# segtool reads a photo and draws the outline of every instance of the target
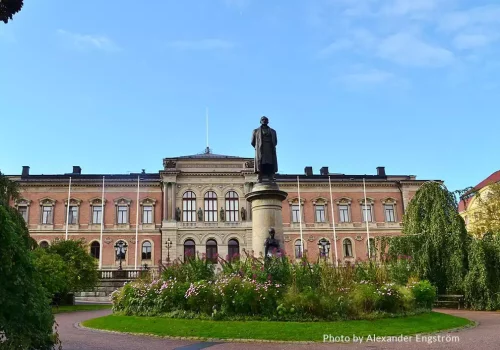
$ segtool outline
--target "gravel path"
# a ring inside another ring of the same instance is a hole
[[[111,314],[110,310],[93,311],[56,314],[56,320],[59,326],[59,332],[63,345],[64,350],[85,350],[90,349],[101,350],[123,350],[130,349],[165,350],[174,349],[193,350],[207,348],[212,350],[249,349],[305,349],[309,350],[320,349],[347,349],[351,350],[364,349],[448,349],[479,350],[500,349],[500,313],[494,312],[479,312],[460,310],[438,310],[442,312],[463,317],[473,320],[479,323],[477,327],[465,329],[455,332],[445,332],[434,335],[429,344],[426,339],[413,336],[410,341],[402,342],[372,341],[352,344],[326,343],[302,344],[252,343],[230,343],[220,342],[216,343],[195,341],[174,340],[151,337],[109,333],[78,328],[78,323],[88,319]],[[322,339],[323,335],[319,333],[318,338]]]

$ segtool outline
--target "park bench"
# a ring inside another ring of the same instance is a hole
[[[464,296],[462,295],[439,295],[436,297],[438,297],[436,301],[435,302],[435,306],[444,307],[456,306],[459,310],[463,304]]]

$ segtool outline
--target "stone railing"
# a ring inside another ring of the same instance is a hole
[[[251,222],[249,221],[242,221],[238,222],[177,222],[177,227],[180,228],[208,228],[212,227],[217,228],[232,228],[247,227],[251,227]]]
[[[99,278],[102,280],[115,280],[113,279],[131,280],[136,279],[149,272],[149,270],[99,270]]]

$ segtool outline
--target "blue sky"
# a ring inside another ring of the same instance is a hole
[[[351,174],[373,174],[377,166],[385,166],[389,174],[413,174],[422,179],[443,179],[451,190],[474,185],[500,168],[498,150],[500,87],[500,3],[495,1],[437,0],[273,0],[212,0],[152,1],[48,0],[27,1],[23,10],[8,25],[0,24],[0,123],[1,127],[0,170],[8,174],[19,174],[23,165],[31,165],[31,173],[64,173],[79,164],[85,173],[116,173],[161,170],[163,157],[201,153],[205,147],[205,107],[210,109],[210,146],[215,153],[252,157],[251,130],[258,126],[260,115],[267,115],[279,135],[278,156],[281,173],[301,173],[308,164],[317,172],[321,166],[329,166],[331,172]]]

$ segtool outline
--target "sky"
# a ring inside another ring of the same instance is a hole
[[[83,173],[121,173],[162,170],[162,158],[202,153],[206,146],[206,108],[209,113],[208,143],[213,153],[249,157],[255,154],[249,139],[264,114],[278,134],[279,173],[303,173],[305,166],[312,166],[316,174],[321,166],[328,166],[331,173],[375,174],[377,166],[385,166],[387,174],[416,175],[418,179],[442,179],[451,191],[475,185],[500,168],[498,149],[500,89],[500,5],[499,1],[467,0],[156,0],[148,1],[48,0],[26,1],[23,9],[7,24],[0,23],[0,172],[19,175],[23,165],[29,165],[32,174],[57,174],[71,172],[73,164],[81,166]]]

